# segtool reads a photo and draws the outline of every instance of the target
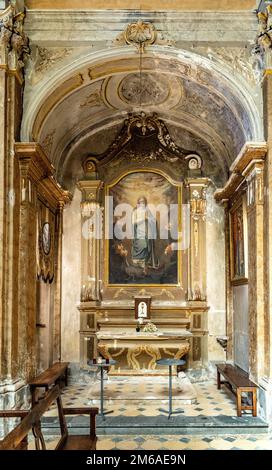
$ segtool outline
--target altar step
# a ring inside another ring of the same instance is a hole
[[[165,416],[161,415],[152,417],[136,416],[132,417],[122,416],[112,416],[108,415],[104,420],[97,416],[97,435],[162,435],[205,434],[209,435],[264,434],[268,432],[268,424],[258,417],[246,416],[241,417],[220,415],[211,417],[203,416],[190,417],[180,415],[174,416],[169,419]],[[69,429],[69,433],[84,434],[89,427],[89,420],[87,416],[67,417],[67,422]],[[54,417],[45,417],[42,422],[44,433],[54,435],[58,433],[58,420]]]

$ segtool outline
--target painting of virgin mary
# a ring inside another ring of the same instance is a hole
[[[144,196],[140,196],[137,201],[137,206],[133,209],[132,218],[132,223],[133,235],[131,255],[132,255],[132,263],[135,265],[140,265],[144,268],[148,264],[154,268],[159,265],[155,253],[155,241],[157,238],[157,223],[156,219],[148,208],[147,198]]]
[[[121,285],[125,284],[134,285],[163,285],[178,285],[178,252],[170,249],[175,240],[167,227],[165,237],[161,237],[161,226],[166,227],[168,222],[163,219],[162,215],[155,211],[160,206],[166,207],[166,216],[170,210],[170,205],[178,205],[179,195],[179,187],[174,185],[163,175],[150,171],[128,173],[116,183],[110,187],[109,194],[113,199],[113,209],[123,204],[131,208],[130,218],[131,230],[131,237],[121,239],[117,237],[115,228],[121,223],[121,217],[114,216],[114,237],[109,240],[108,279],[110,285]]]

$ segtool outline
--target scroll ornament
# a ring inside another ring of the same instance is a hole
[[[272,49],[272,5],[270,5],[266,8],[266,12],[259,12],[257,13],[259,25],[259,27],[257,39],[257,51],[265,50]]]

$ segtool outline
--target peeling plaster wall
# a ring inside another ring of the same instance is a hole
[[[62,335],[61,348],[62,350],[61,357],[63,361],[75,362],[79,363],[79,330],[80,326],[79,317],[79,313],[77,306],[80,300],[80,294],[81,240],[81,214],[80,207],[81,195],[80,191],[76,189],[74,195],[71,205],[67,206],[64,210],[63,230],[63,234],[62,285]]]
[[[208,329],[209,333],[208,342],[208,355],[209,361],[220,360],[225,360],[225,353],[220,345],[216,342],[216,336],[222,335],[226,335],[226,315],[225,298],[226,294],[225,277],[225,245],[224,222],[224,208],[218,205],[213,198],[213,188],[209,188],[207,192],[207,209],[206,240],[207,272],[207,301],[210,308],[208,315]]]

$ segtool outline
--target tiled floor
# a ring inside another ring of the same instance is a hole
[[[156,378],[148,377],[130,378],[121,379],[113,378],[105,381],[104,391],[105,403],[105,408],[109,407],[113,412],[111,416],[117,415],[134,416],[156,416],[162,413],[158,410],[163,407],[167,408],[168,404],[168,380],[164,377]],[[175,387],[173,390],[174,407],[178,408],[182,407],[184,416],[216,416],[222,414],[229,416],[236,416],[236,410],[235,402],[230,393],[223,390],[217,390],[215,382],[207,382],[203,383],[194,384],[197,395],[197,400],[192,404],[185,404],[179,400]],[[63,399],[64,406],[99,406],[100,401],[97,392],[97,386],[94,384],[90,386],[69,386],[64,390]],[[158,398],[163,390],[165,399]],[[56,413],[52,409],[51,414]]]
[[[251,435],[225,435],[220,437],[207,435],[203,436],[194,436],[190,435],[182,436],[167,436],[169,435],[157,436],[148,435],[140,436],[98,436],[97,449],[101,451],[106,450],[272,450],[272,435]],[[53,450],[59,440],[54,437],[45,436],[46,446],[48,450]],[[29,449],[34,451],[34,441],[30,437]]]
[[[252,435],[232,436],[225,435],[220,437],[212,436],[193,436],[189,435],[183,436],[169,436],[165,435],[161,436],[130,436],[126,437],[122,436],[110,436],[99,438],[97,446],[97,450],[110,450],[114,449],[123,450],[272,450],[272,435],[258,436],[254,436]]]
[[[98,437],[97,450],[104,450],[116,449],[139,450],[173,450],[177,449],[192,450],[221,450],[225,449],[238,450],[272,450],[272,435],[268,434],[220,435],[207,435],[207,431],[200,435],[131,435],[127,436],[123,435],[114,436],[108,435]],[[105,407],[113,410],[112,416],[156,416],[160,414],[159,408],[168,406],[168,378],[140,377],[123,378],[110,378],[105,381]],[[220,415],[231,416],[236,416],[236,407],[234,397],[223,387],[219,392],[214,381],[194,384],[198,398],[194,404],[182,404],[183,416],[193,417],[202,415],[208,417]],[[90,385],[73,385],[66,388],[63,393],[63,406],[100,406],[97,384]],[[180,404],[179,397],[175,396],[173,406],[178,408]],[[158,399],[157,395],[161,396],[162,390],[166,397],[166,400]],[[55,415],[56,411],[53,407],[46,415]],[[53,448],[52,436],[48,447]],[[178,387],[174,391],[178,395]]]

